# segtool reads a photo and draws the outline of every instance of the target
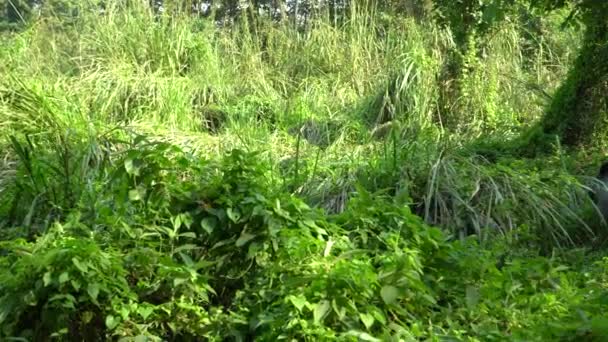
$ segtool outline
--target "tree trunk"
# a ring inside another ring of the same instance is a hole
[[[595,145],[605,139],[608,129],[608,22],[596,15],[595,21],[588,22],[583,45],[572,69],[565,80],[556,93],[553,100],[540,124],[541,132],[545,135],[556,135],[562,144],[569,147],[587,146]]]

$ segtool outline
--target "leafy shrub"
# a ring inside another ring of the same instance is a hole
[[[0,298],[0,321],[3,336],[17,336],[38,340],[50,337],[91,340],[105,334],[107,319],[114,311],[114,306],[136,299],[134,293],[130,290],[126,280],[127,272],[122,265],[120,252],[110,250],[103,251],[95,242],[71,237],[64,234],[62,226],[56,225],[53,232],[47,234],[37,242],[23,245],[16,242],[6,245],[10,252],[4,261],[11,266],[3,268],[0,274],[0,289],[3,294]]]

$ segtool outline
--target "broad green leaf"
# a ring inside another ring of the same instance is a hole
[[[383,286],[381,290],[381,296],[384,302],[389,305],[394,303],[397,299],[399,294],[399,292],[397,288],[393,286],[387,285],[388,286]]]
[[[97,300],[98,295],[100,290],[100,287],[98,283],[92,283],[87,286],[87,292],[89,295],[94,301]]]
[[[73,288],[77,291],[79,291],[81,287],[81,285],[79,281],[74,279],[73,278],[70,282]]]
[[[174,278],[173,282],[173,286],[176,287],[186,282],[187,280],[188,282],[188,279],[182,278]]]
[[[373,316],[371,314],[365,313],[360,313],[359,316],[361,320],[368,330],[373,326],[375,320]]]
[[[112,330],[117,326],[119,322],[117,318],[116,318],[112,315],[107,315],[105,321],[106,327],[111,330]]]
[[[120,314],[123,320],[125,320],[125,321],[129,319],[130,312],[130,308],[124,306],[120,308]]]
[[[201,220],[201,226],[208,234],[212,234],[216,226],[216,219],[211,217],[207,217]]]
[[[387,320],[384,314],[379,308],[375,307],[374,308],[372,311],[372,314],[373,316],[380,324],[385,325],[387,322]]]
[[[240,214],[238,211],[231,209],[233,208],[228,208],[227,210],[226,208],[226,213],[229,219],[234,223],[238,223],[238,222],[240,218]]]
[[[237,247],[241,247],[254,238],[256,236],[248,233],[242,233],[240,237],[237,239],[236,243],[235,243]]]
[[[381,340],[374,337],[365,332],[357,331],[350,331],[345,335],[353,336],[357,337],[359,340],[369,342],[381,342]]]
[[[289,301],[298,309],[298,311],[302,312],[302,310],[306,304],[307,302],[306,298],[303,295],[295,296],[292,295],[288,297]]]
[[[50,271],[49,271],[45,273],[43,277],[43,282],[45,287],[49,285],[51,283],[52,279],[52,275]]]
[[[140,174],[140,167],[135,165],[138,164],[132,159],[127,159],[126,161],[125,159],[124,165],[126,172],[130,175],[135,176],[139,176]]]
[[[315,324],[319,324],[324,317],[325,317],[330,308],[330,302],[326,300],[323,300],[315,305],[315,308],[313,312],[313,319]]]
[[[279,216],[289,221],[293,221],[292,217],[291,219],[290,213],[285,210],[281,208],[280,200],[278,199],[275,200],[274,212]]]
[[[196,234],[193,232],[183,232],[185,233],[180,233],[179,236],[182,237],[192,238],[194,239],[196,238]]]
[[[423,292],[422,297],[423,298],[431,304],[436,304],[437,302],[435,298],[429,294]]]
[[[144,199],[146,193],[146,189],[142,187],[138,187],[135,189],[133,189],[129,191],[129,200],[134,201],[140,201]]]
[[[79,271],[81,271],[82,274],[87,273],[88,269],[87,265],[80,262],[81,261],[77,258],[75,257],[71,259],[73,263]]]
[[[34,292],[30,290],[27,294],[23,296],[23,302],[24,302],[28,305],[33,306],[37,305],[37,300],[36,296]],[[57,296],[53,296],[50,300],[51,301]]]
[[[82,321],[86,324],[90,323],[95,316],[95,315],[93,312],[89,311],[85,311],[82,315]]]
[[[188,213],[185,213],[180,215],[181,217],[182,223],[185,227],[189,229],[192,226],[193,220],[192,216]]]
[[[137,313],[145,320],[153,313],[154,309],[154,307],[150,306],[141,306],[137,308]]]
[[[150,340],[147,336],[143,335],[139,335],[134,338],[134,342],[146,342]]]
[[[75,309],[75,307],[76,299],[71,294],[68,294],[64,295],[56,296],[56,299],[64,299],[63,303],[62,301],[62,306],[65,308],[71,309]]]
[[[182,225],[182,215],[178,215],[173,218],[173,225],[175,230],[178,230]]]
[[[62,336],[66,335],[68,333],[68,329],[67,328],[63,328],[51,334],[50,337],[56,338],[60,338]],[[17,341],[21,341],[20,339],[16,339]]]
[[[69,273],[65,272],[63,273],[59,276],[59,282],[62,284],[68,281],[69,279]]]

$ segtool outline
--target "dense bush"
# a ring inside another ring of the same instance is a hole
[[[12,240],[2,242],[0,316],[2,334],[38,340],[47,337],[93,340],[115,337],[146,336],[154,339],[194,340],[202,337],[271,340],[278,338],[313,340],[397,340],[453,338],[494,339],[510,335],[516,339],[581,338],[600,336],[607,327],[600,318],[608,309],[605,297],[608,275],[605,260],[592,265],[581,265],[574,251],[550,258],[539,256],[532,234],[523,245],[508,238],[481,249],[475,238],[452,241],[438,229],[428,226],[401,201],[384,195],[372,195],[360,187],[344,213],[329,216],[308,207],[299,199],[276,189],[256,154],[235,150],[219,160],[200,160],[169,144],[148,142],[140,137],[99,182],[111,184],[97,194],[98,203],[114,203],[114,209],[92,218],[83,207],[74,212],[64,224],[56,224],[34,241]]]

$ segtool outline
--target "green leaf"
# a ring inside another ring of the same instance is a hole
[[[43,277],[43,282],[45,287],[49,285],[51,283],[52,279],[52,275],[50,271],[48,272],[46,272]]]
[[[136,162],[132,159],[127,159],[126,161],[125,159],[124,165],[126,172],[130,175],[135,176],[139,176],[140,174],[140,167],[136,165]]]
[[[346,316],[346,309],[343,307],[338,307],[337,303],[334,298],[331,302],[331,307],[332,305],[333,310],[337,315],[339,320],[342,321],[343,321]]]
[[[376,338],[372,336],[367,333],[358,331],[350,331],[345,335],[357,337],[359,340],[369,342],[381,342],[381,340]]]
[[[175,255],[176,254],[180,252],[197,249],[199,247],[193,244],[185,244],[178,247],[174,250]]]
[[[100,287],[98,283],[92,283],[87,286],[87,292],[91,298],[95,301],[96,301],[100,290]]]
[[[93,312],[89,311],[84,311],[86,312],[82,313],[82,322],[86,324],[90,323],[93,319],[95,316],[95,314]]]
[[[280,200],[278,199],[275,200],[274,212],[279,216],[287,220],[292,221],[294,221],[293,220],[288,212],[281,208]]]
[[[123,320],[125,321],[129,319],[130,311],[130,307],[128,307],[124,306],[120,308],[120,314]]]
[[[137,313],[145,320],[153,313],[154,309],[154,307],[150,306],[141,306],[137,308]]]
[[[173,286],[176,287],[186,282],[187,280],[188,282],[188,279],[182,278],[174,278],[173,282]]]
[[[361,320],[368,330],[373,326],[375,320],[373,316],[371,314],[365,313],[360,313],[359,316]]]
[[[146,193],[146,189],[142,187],[138,187],[135,189],[133,189],[129,191],[129,200],[132,201],[140,201],[144,199]]]
[[[76,267],[82,274],[87,273],[88,269],[87,265],[86,264],[82,264],[78,258],[75,257],[71,259],[73,263]]]
[[[50,298],[49,301],[51,302],[55,301],[59,301],[61,302],[61,306],[65,307],[63,308],[75,309],[75,303],[77,302],[74,296],[70,294],[58,294],[60,295],[55,295]]]
[[[288,298],[288,299],[298,310],[298,311],[302,312],[302,310],[307,303],[307,302],[306,298],[302,295],[297,296],[290,295]]]
[[[63,272],[59,277],[59,282],[62,284],[68,281],[69,279],[69,273],[65,272]]]
[[[234,223],[238,223],[238,222],[240,218],[240,214],[236,211],[231,208],[227,208],[229,209],[226,209],[226,213],[229,219]]]
[[[561,272],[566,271],[570,269],[568,266],[562,265],[560,265],[552,269],[553,272]]]
[[[23,302],[27,304],[28,305],[33,306],[37,305],[37,300],[36,296],[33,291],[30,290],[27,294],[23,296]],[[50,301],[52,301],[54,297],[52,297]]]
[[[67,334],[68,333],[68,329],[67,328],[63,328],[51,334],[50,337],[57,338],[61,337],[62,336]],[[21,339],[17,339],[15,340],[19,340]]]
[[[116,318],[112,315],[107,315],[105,321],[106,327],[111,330],[112,330],[117,326],[119,322],[117,318]]]
[[[185,237],[194,239],[196,238],[196,234],[193,232],[185,232],[178,235],[181,237]]]
[[[315,324],[319,324],[324,317],[325,317],[328,312],[330,308],[330,302],[326,300],[323,300],[315,305],[315,308],[313,312],[313,319]]]
[[[189,213],[185,213],[180,215],[181,217],[182,223],[186,228],[190,229],[191,225],[192,227],[193,219]]]
[[[383,311],[376,307],[374,307],[372,313],[373,316],[380,324],[385,325],[387,322],[387,320],[385,316],[384,315]]]
[[[173,218],[173,226],[175,230],[178,230],[182,225],[182,215],[177,215],[177,216]]]
[[[81,286],[80,282],[74,279],[73,278],[70,282],[73,288],[77,291],[79,291],[81,287]]]
[[[134,338],[134,342],[145,342],[149,341],[149,338],[147,336],[143,335],[139,335]]]
[[[241,247],[251,240],[257,236],[247,233],[242,233],[240,237],[237,239],[236,243],[235,243],[237,247]]]
[[[324,257],[328,257],[330,255],[332,247],[333,246],[335,242],[330,238],[326,243],[326,244],[323,255]]]
[[[215,229],[217,222],[215,218],[211,217],[207,217],[201,220],[201,226],[208,234],[212,234]]]
[[[387,285],[388,286],[383,286],[381,290],[381,296],[384,302],[388,305],[392,304],[397,300],[399,293],[398,289],[397,288],[393,286]]]

